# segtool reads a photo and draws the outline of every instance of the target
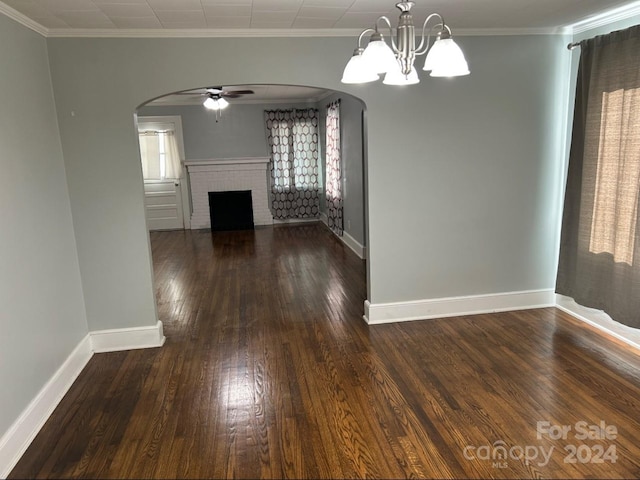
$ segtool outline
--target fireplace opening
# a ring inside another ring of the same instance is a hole
[[[242,191],[208,192],[211,227],[212,231],[247,230],[254,229],[252,198],[251,190],[246,190]]]

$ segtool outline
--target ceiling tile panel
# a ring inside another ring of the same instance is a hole
[[[148,5],[147,0],[92,0],[96,5],[109,4],[121,4],[125,5],[134,4],[143,4]]]
[[[153,28],[155,29],[162,28],[162,25],[158,19],[154,16],[155,17],[110,17],[111,21],[119,28],[134,29],[146,29]]]
[[[293,22],[296,16],[297,12],[295,11],[263,11],[259,12],[253,12],[252,18],[252,22],[288,22],[289,24]]]
[[[206,22],[204,17],[201,12],[195,11],[175,11],[164,10],[160,11],[156,11],[156,15],[160,21],[164,24],[170,22],[174,23],[178,22],[183,23],[193,23],[195,24],[200,23],[204,25]]]
[[[231,6],[238,6],[247,5],[252,6],[252,0],[201,0],[202,6],[207,6],[211,5],[216,6],[216,5]]]
[[[153,11],[148,4],[100,4],[99,8],[103,13],[109,17],[130,17],[134,18],[139,17],[153,17],[155,16]]]
[[[292,27],[292,21],[279,21],[269,22],[257,20],[252,20],[251,24],[251,28],[274,29],[288,29]]]
[[[302,17],[298,16],[293,23],[292,27],[297,29],[316,28],[332,28],[336,22],[336,20],[327,18],[307,17]]]
[[[156,11],[166,10],[175,11],[185,10],[196,11],[202,11],[202,5],[199,0],[147,0],[150,6]]]
[[[300,9],[303,0],[253,0],[253,12],[268,11],[296,11],[296,12]]]
[[[355,13],[347,12],[336,22],[335,27],[338,28],[360,28],[362,29],[372,27],[380,15],[379,13],[367,13],[363,12]],[[393,18],[392,23],[393,25]]]
[[[249,28],[251,25],[251,16],[242,16],[240,17],[207,17],[207,26],[213,28]]]
[[[324,7],[303,6],[298,13],[298,17],[314,18],[337,19],[341,17],[346,12],[346,8]]]
[[[388,12],[394,8],[394,2],[390,2],[387,0],[356,0],[349,9],[349,13],[368,12],[375,12],[383,14]]]
[[[347,9],[353,4],[354,0],[303,0],[303,6],[325,7],[334,8],[342,8]]]
[[[218,6],[208,5],[203,5],[204,12],[207,19],[214,17],[236,17],[251,16],[251,5],[234,6],[222,5]]]
[[[40,3],[53,13],[61,11],[99,11],[99,10],[96,4],[89,0],[40,0]]]
[[[99,11],[94,12],[90,11],[65,11],[57,13],[56,16],[62,20],[72,28],[114,28],[115,26],[108,17]]]

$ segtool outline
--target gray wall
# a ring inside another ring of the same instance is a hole
[[[138,110],[138,116],[173,115],[178,115],[182,117],[186,159],[190,161],[218,158],[259,157],[267,156],[268,152],[267,148],[263,112],[266,106],[254,104],[237,104],[222,111],[222,117],[217,123],[214,111],[208,110],[199,105],[187,106],[145,106]]]
[[[225,109],[222,113],[222,118],[216,124],[215,112],[204,108],[200,105],[189,106],[145,107],[139,110],[139,116],[162,115],[180,115],[182,119],[186,159],[191,161],[218,158],[249,157],[265,157],[267,153],[263,109],[261,105],[238,105]]]
[[[3,392],[0,396],[0,438],[60,366],[87,332],[87,328],[70,207],[59,135],[55,114],[45,39],[0,14],[0,145],[0,168],[4,179],[0,194],[0,338],[0,382]]]
[[[237,103],[224,110],[221,119],[216,123],[215,112],[204,108],[200,105],[186,106],[145,106],[138,110],[138,116],[173,115],[178,115],[182,117],[186,159],[190,161],[212,159],[248,157],[264,157],[269,155],[265,131],[264,110],[298,108],[316,108],[315,103],[303,104],[245,104]]]
[[[343,178],[343,210],[344,230],[362,245],[366,245],[365,236],[364,211],[364,178],[363,133],[362,116],[364,107],[361,101],[350,95],[335,93],[318,104],[320,112],[320,138],[322,157],[323,178],[326,178],[326,166],[324,161],[326,149],[326,113],[328,104],[339,99],[341,100],[340,112],[342,172]],[[327,209],[322,201],[322,212]]]
[[[363,99],[367,107],[368,141],[367,189],[368,195],[369,300],[379,303],[548,288],[554,285],[558,227],[563,130],[559,119],[567,108],[558,87],[567,81],[565,38],[553,36],[459,37],[472,69],[472,76],[453,80],[424,78],[420,85],[397,89],[382,85],[346,86],[339,83],[340,74],[353,49],[353,38],[124,39],[48,38],[49,52],[90,329],[154,324],[155,316],[151,282],[148,236],[145,228],[141,176],[133,118],[134,109],[152,97],[201,85],[258,83],[309,85],[344,91]],[[208,51],[208,62],[202,62],[201,51]]]

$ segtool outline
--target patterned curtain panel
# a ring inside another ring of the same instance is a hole
[[[328,222],[329,227],[339,236],[343,236],[343,208],[342,183],[340,141],[340,100],[332,103],[327,107],[326,128],[326,192],[325,197],[327,210]]]
[[[271,208],[274,219],[307,218],[314,218],[319,216],[318,136],[318,109],[304,109],[302,110],[279,110],[265,111],[265,117],[268,143],[271,153],[270,171],[271,175]]]

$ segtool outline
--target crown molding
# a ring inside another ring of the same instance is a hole
[[[540,35],[560,35],[566,33],[565,27],[552,27],[530,28],[521,28],[456,28],[452,30],[455,37],[464,36],[517,36]]]
[[[84,37],[107,38],[236,38],[279,37],[349,37],[358,35],[361,30],[349,29],[50,29],[47,37]]]
[[[45,37],[48,37],[49,29],[40,24],[21,13],[11,7],[0,1],[0,13],[6,16],[24,26],[36,32]]]
[[[640,15],[640,0],[627,5],[606,11],[594,16],[592,16],[568,26],[572,33],[575,34],[583,33],[592,29],[607,25],[615,22],[625,20]]]
[[[77,37],[106,38],[233,38],[306,37],[356,37],[363,31],[359,29],[67,29],[56,29],[47,29],[47,37],[54,38],[73,38]],[[564,27],[553,27],[549,28],[499,28],[477,29],[454,29],[455,36],[507,36],[530,35],[551,35],[567,33]]]

